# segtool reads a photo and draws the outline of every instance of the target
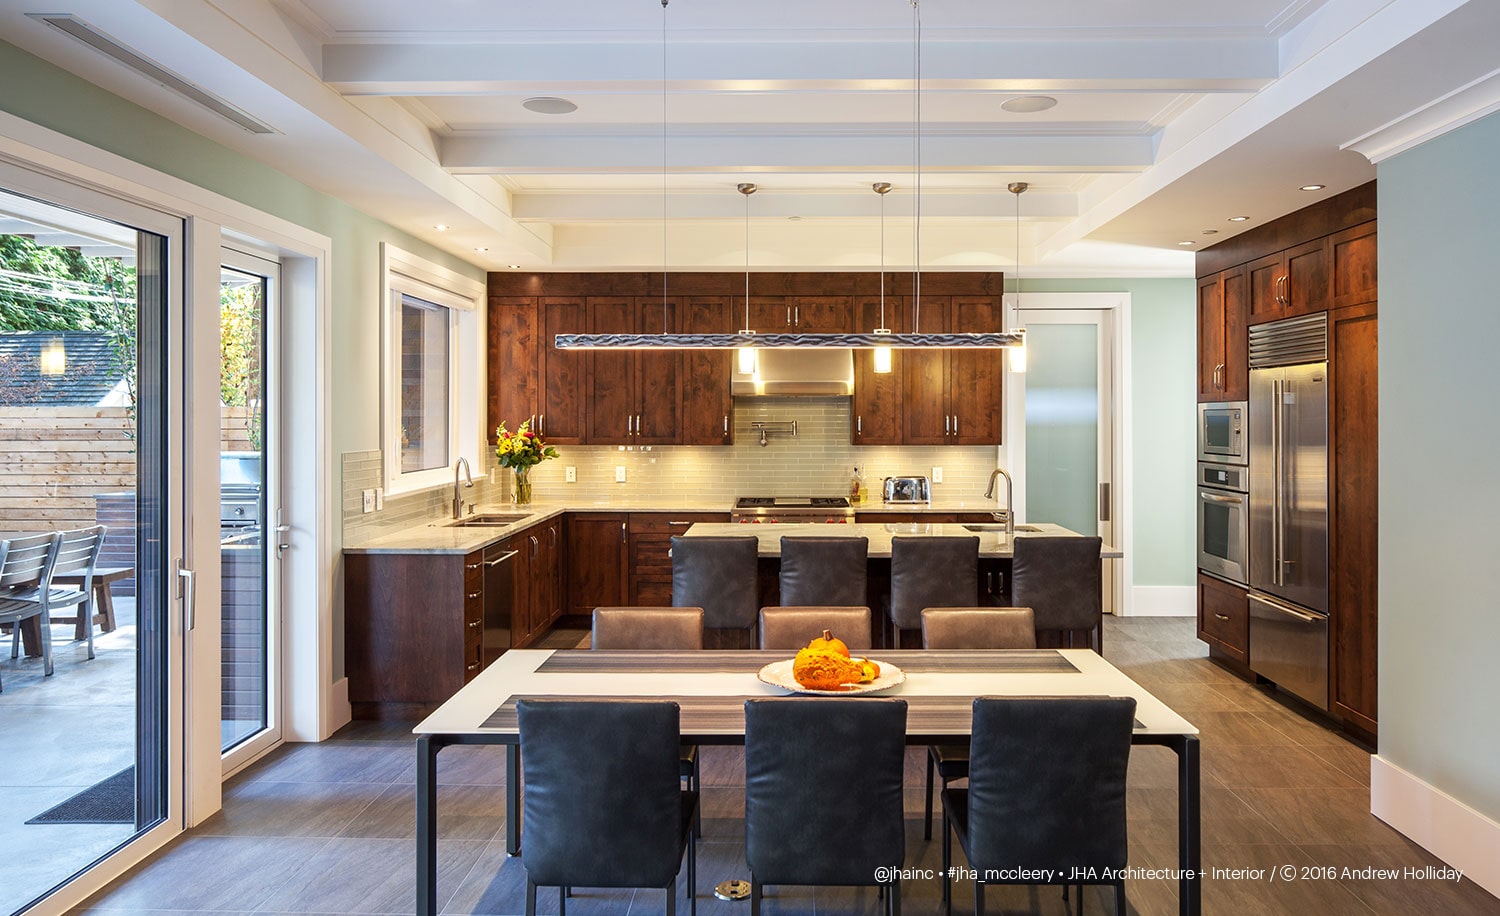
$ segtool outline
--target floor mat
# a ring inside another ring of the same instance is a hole
[[[44,824],[128,824],[135,822],[135,780],[134,765],[80,792],[25,822],[29,825]]]

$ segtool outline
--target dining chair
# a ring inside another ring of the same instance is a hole
[[[770,607],[760,609],[759,643],[762,649],[795,650],[803,648],[815,637],[821,637],[825,629],[840,639],[850,650],[865,651],[872,649],[871,612],[868,607]]]
[[[1065,632],[1067,646],[1072,647],[1076,631],[1088,631],[1091,647],[1102,654],[1101,537],[1031,537],[1015,538],[1013,548],[1011,595],[1013,605],[1033,608],[1036,628],[1039,632],[1056,633],[1060,643]]]
[[[902,795],[907,704],[902,699],[864,698],[782,697],[747,700],[745,704],[746,856],[751,878],[751,916],[760,916],[764,885],[831,886],[882,886],[888,915],[900,916],[900,869],[905,858]]]
[[[955,835],[975,876],[1009,872],[1056,873],[1057,881],[975,879],[975,915],[983,916],[985,884],[1062,884],[1114,886],[1115,914],[1127,912],[1122,872],[1127,863],[1126,777],[1136,705],[1133,697],[981,697],[974,702],[968,788],[947,788],[943,793],[944,828],[942,849],[944,910],[951,913],[951,840]]]
[[[516,702],[524,787],[522,818],[527,832],[520,856],[526,872],[525,913],[535,916],[537,886],[558,887],[559,913],[566,913],[566,888],[664,888],[667,916],[675,915],[678,878],[685,850],[690,913],[696,914],[695,818],[699,794],[681,790],[678,775],[679,708],[675,702],[625,699],[590,700],[522,699]]]
[[[923,648],[933,650],[966,649],[1032,649],[1036,647],[1034,616],[1030,608],[1007,608],[975,607],[971,608],[929,608],[921,611]],[[946,790],[950,782],[968,777],[970,749],[963,745],[928,745],[924,815],[924,840],[930,840],[932,835],[935,777],[941,778],[941,788]]]
[[[705,630],[740,631],[753,643],[760,604],[758,593],[758,539],[752,536],[706,537],[675,536],[671,540],[673,579],[672,605],[676,607],[699,607],[703,609]]]
[[[592,618],[591,649],[599,650],[701,650],[703,646],[703,608],[641,607],[601,607],[595,609]],[[688,790],[701,792],[700,753],[696,744],[679,744],[679,773],[688,783]]]
[[[786,607],[861,607],[867,605],[867,583],[868,537],[807,537],[783,536],[780,541],[779,605]]]
[[[892,648],[901,648],[903,632],[921,628],[921,610],[931,607],[972,607],[978,605],[979,586],[978,567],[979,538],[975,536],[963,537],[898,537],[892,538],[889,618],[893,629]]]
[[[50,677],[54,672],[50,632],[49,599],[50,580],[62,540],[62,534],[54,532],[13,538],[0,542],[0,623],[9,623],[12,629],[12,659],[19,657],[22,621],[38,617],[44,676]]]

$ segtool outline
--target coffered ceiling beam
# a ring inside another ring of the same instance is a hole
[[[861,163],[855,170],[889,180],[891,172],[912,169],[911,135],[778,135],[770,128],[762,133],[673,136],[667,145],[666,166],[670,171],[743,174],[788,171],[851,171],[850,163]],[[455,174],[651,173],[663,170],[662,136],[572,133],[469,134],[439,138],[441,167]],[[923,169],[977,172],[1130,172],[1144,170],[1154,162],[1155,138],[1148,135],[974,135],[922,136]]]
[[[1118,90],[1205,92],[1259,90],[1278,76],[1277,42],[1268,38],[1194,39],[1143,38],[1139,39],[958,41],[923,43],[923,85],[935,89],[1022,91],[1108,88]],[[663,62],[660,41],[586,42],[562,40],[479,44],[330,44],[323,46],[322,79],[344,94],[416,96],[540,91],[586,91],[606,85],[612,91],[660,90]],[[912,70],[911,42],[877,41],[691,41],[680,37],[667,48],[668,76],[675,91],[892,89],[910,81]]]

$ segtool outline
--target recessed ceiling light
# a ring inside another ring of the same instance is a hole
[[[1196,242],[1189,240],[1184,240],[1177,243],[1180,246],[1186,247],[1195,245]]]
[[[1201,231],[1203,235],[1209,235],[1218,234],[1219,230],[1213,229],[1206,229]]]
[[[441,232],[447,231],[450,227],[445,224],[435,224],[433,227],[434,230]]]
[[[489,251],[488,247],[482,246],[477,246],[473,249],[477,252],[483,253]]]
[[[1002,103],[1000,107],[1006,111],[1014,113],[1033,113],[1047,110],[1057,105],[1057,99],[1052,97],[1040,95],[1036,96],[1020,96],[1009,99]]]
[[[521,266],[517,264],[508,265],[509,269],[515,270],[519,270]]]
[[[1250,218],[1246,216],[1235,216],[1228,218],[1228,221],[1235,222],[1241,222],[1246,221]]]
[[[1321,184],[1307,184],[1309,185],[1304,185],[1299,188],[1300,190],[1309,192],[1321,190],[1325,188],[1325,185]]]
[[[558,97],[534,97],[526,99],[522,102],[522,107],[530,111],[543,114],[554,115],[568,114],[576,111],[578,106],[569,100]]]

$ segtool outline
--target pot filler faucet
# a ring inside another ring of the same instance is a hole
[[[1015,521],[1013,501],[1013,483],[1009,474],[1002,468],[997,467],[990,475],[988,487],[983,496],[987,499],[994,499],[997,476],[1004,475],[1006,482],[1006,499],[1007,505],[1004,510],[998,510],[991,513],[994,518],[1005,523],[1007,537],[1013,538],[1015,531]]]
[[[457,519],[462,517],[463,502],[460,492],[459,472],[461,468],[466,479],[465,487],[470,488],[474,487],[469,465],[465,457],[460,457],[455,464],[455,470],[452,509],[452,518]]]

